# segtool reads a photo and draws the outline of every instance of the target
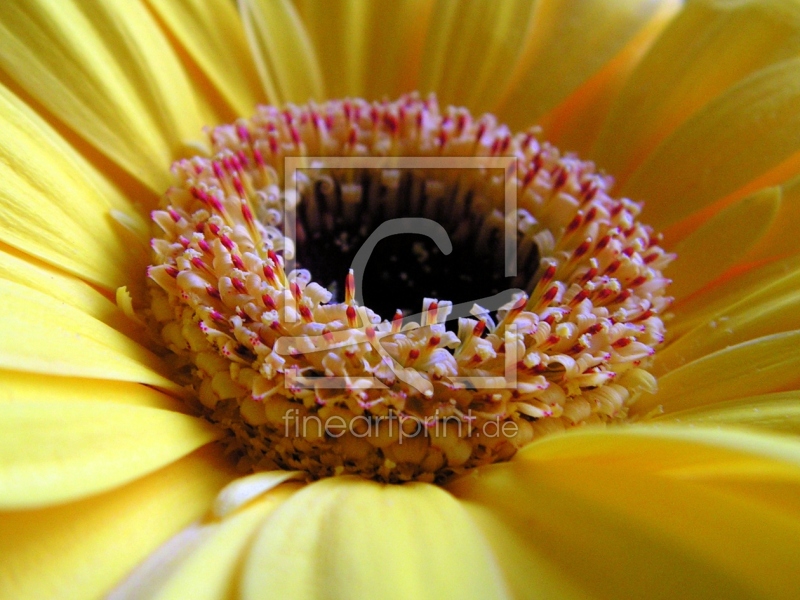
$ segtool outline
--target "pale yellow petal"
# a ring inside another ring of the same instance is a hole
[[[717,351],[672,370],[658,378],[658,390],[653,394],[645,393],[632,408],[631,414],[642,415],[654,410],[668,412],[706,405],[734,398],[793,389],[800,383],[800,331],[790,331],[752,340]]]
[[[132,206],[117,193],[47,124],[7,89],[0,86],[0,179],[3,183],[0,193],[0,241],[33,255],[47,262],[108,289],[112,289],[126,281],[126,272],[133,269],[142,255],[130,251],[122,241],[109,214],[112,209],[125,211],[133,219],[138,218]]]
[[[800,4],[793,0],[698,0],[685,5],[635,71],[617,100],[592,155],[608,171],[623,180],[672,132],[694,113],[731,86],[755,71],[800,53]]]
[[[182,533],[154,553],[108,596],[108,600],[164,600],[171,599],[214,600],[237,597],[238,579],[247,550],[264,519],[300,488],[300,484],[288,484],[270,492],[252,504],[221,521],[210,521]]]
[[[419,88],[419,71],[422,64],[423,49],[434,3],[430,0],[331,0],[321,3],[311,0],[297,0],[295,4],[318,57],[327,95],[331,98],[360,96],[370,100],[379,100],[386,96],[393,98]]]
[[[304,488],[271,514],[259,532],[244,568],[242,590],[244,598],[339,598],[351,600],[362,598],[435,598],[452,597],[505,598],[507,593],[488,545],[457,501],[440,488],[428,484],[384,485],[355,478],[338,477],[320,481]]]
[[[537,3],[531,29],[522,55],[515,66],[503,96],[494,110],[514,129],[525,128],[559,104],[621,51],[637,33],[659,14],[663,4],[675,5],[674,1],[620,0],[611,3],[604,0],[541,0]],[[508,68],[508,64],[496,66],[498,70]]]
[[[182,388],[162,375],[163,366],[157,357],[116,330],[88,315],[83,311],[64,304],[50,296],[12,282],[0,279],[0,295],[3,299],[3,310],[0,319],[0,368],[43,374],[106,379],[146,383],[181,394]]]
[[[670,250],[677,254],[677,259],[670,267],[669,273],[673,282],[669,289],[669,293],[678,300],[692,294],[721,275],[729,268],[737,263],[763,237],[775,221],[781,202],[780,189],[768,188],[748,197],[721,211],[697,229],[687,238]]]
[[[198,138],[204,122],[187,76],[165,37],[146,8],[139,2],[103,2],[99,0],[65,0],[55,3],[44,0],[7,0],[0,5],[0,36],[4,41],[4,50],[0,55],[0,67],[54,115],[133,175],[159,193],[170,183],[169,164],[181,150],[183,142]]]
[[[701,436],[686,440],[654,439],[659,433],[639,434],[639,440],[619,430],[602,432],[604,444],[592,443],[593,431],[556,437],[547,452],[538,452],[535,443],[521,459],[480,471],[477,476],[464,478],[449,486],[485,529],[502,561],[510,550],[525,553],[511,560],[524,565],[524,558],[549,565],[552,578],[565,579],[591,598],[674,598],[676,594],[689,598],[793,598],[800,559],[800,525],[794,512],[782,509],[777,503],[761,500],[748,494],[733,494],[677,467],[694,460],[692,450],[699,452],[706,464],[758,463],[767,469],[762,478],[769,481],[770,456],[716,447],[718,441],[711,436],[704,445]],[[777,479],[787,496],[800,492],[800,468],[796,460],[800,446],[792,444],[795,461],[787,466],[778,463]],[[537,590],[537,570],[527,580],[528,595],[546,597],[546,590]],[[663,456],[674,465],[669,472],[658,459]],[[637,450],[648,456],[637,458]]]
[[[499,3],[481,2],[469,2],[463,3],[440,0],[435,5],[429,21],[429,27],[423,55],[419,87],[423,95],[434,91],[442,104],[464,106],[477,113],[490,110],[511,78],[513,69],[524,50],[526,41],[531,34],[538,3],[531,0],[507,0]]]
[[[245,29],[266,96],[271,103],[281,105],[287,102],[304,103],[313,100],[321,101],[325,99],[324,82],[318,59],[311,41],[293,5],[287,0],[238,0]]]
[[[5,509],[41,507],[78,499],[118,487],[173,462],[219,437],[220,431],[201,419],[172,411],[110,402],[63,400],[57,394],[51,399],[0,401],[0,507]]]
[[[698,111],[659,146],[622,187],[620,192],[633,198],[647,200],[644,219],[658,229],[662,229],[708,206],[736,190],[797,152],[800,144],[795,133],[800,127],[800,58],[794,58],[768,67],[750,76]]]
[[[800,433],[800,390],[747,397],[667,414],[653,419],[655,423],[695,424],[702,426],[745,426],[770,431],[796,434]]]
[[[220,492],[213,506],[213,515],[217,518],[223,518],[231,514],[252,500],[261,496],[288,480],[301,478],[303,474],[298,471],[265,471],[256,473],[237,479]]]
[[[0,598],[36,598],[85,600],[101,597],[139,562],[172,536],[205,513],[219,489],[234,477],[227,463],[219,461],[217,449],[211,451],[203,449],[168,467],[117,490],[70,504],[39,510],[0,513]]]
[[[250,115],[263,96],[258,83],[258,77],[235,5],[229,0],[148,0],[149,3],[195,60],[223,97],[239,116]]]

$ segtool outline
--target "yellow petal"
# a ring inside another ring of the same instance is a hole
[[[738,474],[748,478],[761,476],[770,477],[777,476],[800,483],[800,443],[793,438],[746,431],[714,428],[654,425],[626,425],[610,428],[589,427],[571,431],[565,435],[548,436],[522,449],[514,460],[583,465],[591,468],[604,465],[645,473],[682,477],[692,469],[697,475],[702,469],[709,478],[724,471],[733,474],[739,466]],[[761,466],[757,469],[750,468],[756,464]]]
[[[110,594],[109,600],[164,600],[171,599],[213,600],[236,597],[237,581],[243,556],[265,517],[273,511],[300,488],[300,484],[289,484],[272,491],[252,504],[220,522],[213,521],[184,531],[153,554]]]
[[[100,321],[121,332],[140,343],[147,343],[146,335],[141,326],[134,323],[119,310],[117,306],[91,286],[81,280],[50,267],[31,257],[18,252],[11,248],[0,248],[0,277],[31,288],[82,311]]]
[[[370,36],[372,10],[381,10],[383,6],[374,2],[361,2],[357,0],[331,0],[324,3],[298,4],[297,9],[305,30],[320,62],[320,69],[325,81],[325,92],[332,98],[340,98],[364,95],[366,71],[366,55],[370,49],[367,43]]]
[[[8,90],[0,86],[0,178],[4,182],[0,194],[0,241],[110,290],[125,282],[127,272],[135,267],[137,256],[122,243],[109,215],[110,209],[124,210],[135,219],[132,206],[107,184],[103,185],[99,175],[55,132]]]
[[[644,415],[654,409],[672,411],[701,406],[743,396],[756,395],[791,389],[800,384],[800,331],[791,331],[755,339],[723,349],[683,365],[658,378],[658,389],[655,394],[644,393],[631,410],[632,415]]]
[[[792,0],[749,0],[739,1],[699,0],[685,5],[637,68],[617,100],[592,154],[604,168],[623,180],[672,132],[694,113],[740,80],[764,67],[797,55],[800,50],[800,5]]]
[[[0,513],[0,598],[40,598],[84,600],[101,597],[139,562],[169,538],[204,514],[218,490],[234,476],[229,467],[218,459],[215,451],[201,450],[168,467],[117,490],[70,504],[38,510]]]
[[[228,0],[148,0],[148,2],[198,64],[220,93],[239,116],[250,115],[262,97],[258,84],[258,76],[250,54],[242,25],[233,3]]]
[[[119,332],[82,311],[63,304],[50,296],[6,280],[0,280],[0,295],[3,299],[3,310],[0,319],[0,368],[46,374],[140,382],[157,386],[180,394],[182,389],[159,372],[163,367],[157,357]]]
[[[711,353],[749,340],[790,330],[800,330],[800,278],[800,273],[795,273],[779,285],[767,286],[760,292],[742,302],[713,315],[692,330],[677,338],[665,348],[659,351],[655,375],[663,373]]]
[[[3,384],[0,390],[0,401],[13,401],[20,402],[50,400],[65,404],[75,401],[81,402],[118,403],[141,407],[158,409],[176,412],[188,412],[188,408],[183,402],[149,387],[134,383],[93,379],[84,379],[43,375],[10,371],[0,371]]]
[[[220,436],[219,430],[198,418],[170,411],[122,404],[71,400],[67,402],[57,396],[51,399],[0,402],[0,507],[5,509],[40,507],[82,498],[120,486],[171,463]]]
[[[254,57],[261,82],[267,97],[271,103],[280,105],[287,102],[304,103],[310,100],[325,100],[325,91],[320,66],[311,41],[293,5],[286,0],[238,0],[245,29]]]
[[[660,4],[650,20],[629,40],[625,46],[596,73],[590,77],[565,99],[544,116],[539,119],[537,123],[543,130],[542,137],[560,148],[564,148],[583,156],[591,156],[591,151],[610,112],[613,102],[617,98],[634,69],[680,7],[680,3],[663,1]]]
[[[800,285],[800,258],[793,257],[738,273],[678,304],[675,308],[675,318],[669,322],[668,335],[672,338],[676,338],[695,328],[712,320],[717,316],[734,307],[753,307],[767,300],[774,294],[782,294]]]
[[[628,426],[613,430],[589,429],[582,431],[578,437],[567,440],[549,439],[539,448],[522,451],[522,459],[580,462],[589,469],[611,465],[625,470],[658,475],[700,483],[707,487],[736,493],[737,497],[754,499],[784,513],[791,513],[797,523],[800,518],[800,495],[796,492],[800,486],[800,447],[796,438],[772,435],[742,429],[708,428],[693,424],[689,427],[647,422],[647,426]]]
[[[652,422],[663,423],[696,424],[702,426],[746,426],[764,430],[796,434],[800,433],[800,390],[748,397],[696,408],[680,411],[658,417]]]
[[[745,260],[752,261],[765,261],[798,253],[797,234],[797,225],[800,221],[800,177],[796,177],[781,187],[781,201],[780,208],[773,225],[767,233],[747,255]]]
[[[523,50],[534,20],[536,3],[529,0],[507,0],[500,3],[464,3],[440,1],[435,6],[431,16],[422,62],[420,89],[422,93],[435,92],[442,103],[468,107],[474,112],[480,113],[491,109],[511,77],[513,68]]]
[[[504,94],[495,109],[513,129],[525,128],[560,103],[622,50],[641,28],[659,15],[663,4],[676,5],[670,0],[663,2],[650,2],[639,0],[621,0],[610,3],[604,0],[541,0],[537,4],[532,25],[523,54],[517,63]]]
[[[375,0],[368,2],[357,0],[331,0],[321,3],[311,0],[298,0],[295,4],[318,57],[327,95],[331,98],[361,96],[369,100],[378,100],[386,96],[395,97],[419,88],[419,75],[424,43],[433,7],[432,0]]]
[[[658,229],[671,225],[733,192],[798,151],[800,144],[795,133],[800,126],[800,58],[794,58],[768,67],[752,75],[700,110],[680,127],[655,150],[622,187],[621,193],[637,199],[646,199],[645,219]]]
[[[473,477],[466,477],[448,486],[466,505],[494,543],[502,565],[509,548],[525,554],[516,560],[517,565],[529,560],[550,565],[551,578],[567,579],[585,595],[594,598],[674,598],[677,589],[684,598],[744,598],[749,597],[794,598],[797,570],[800,566],[800,525],[795,514],[745,494],[734,494],[689,479],[688,474],[654,472],[647,460],[636,461],[637,440],[619,430],[606,432],[605,448],[599,448],[582,434],[557,436],[561,450],[577,445],[582,454],[563,457],[558,450],[543,457],[532,447],[524,458],[483,470]],[[649,456],[665,456],[679,465],[684,457],[691,461],[693,448],[703,453],[703,443],[684,443],[682,448],[672,440],[649,440],[640,434]],[[760,459],[721,448],[711,452],[713,463]],[[783,492],[796,495],[800,488],[800,469],[795,461],[789,468],[795,475]],[[527,583],[528,594],[537,595],[537,571],[532,572]],[[717,440],[711,438],[706,446],[713,447]],[[617,461],[617,448],[624,455]],[[768,467],[768,457],[759,462]]]
[[[303,474],[298,471],[268,471],[256,473],[237,479],[221,491],[214,504],[213,513],[216,518],[224,518],[252,500],[263,495],[286,481],[299,478]]]
[[[55,4],[44,0],[9,0],[0,7],[0,36],[4,41],[4,51],[0,56],[0,64],[4,71],[48,110],[130,173],[160,193],[170,182],[168,167],[186,140],[198,138],[203,120],[188,79],[169,44],[144,6],[138,2],[102,2],[98,0],[64,0]]]
[[[771,187],[742,200],[718,213],[672,249],[679,256],[669,270],[673,282],[669,289],[670,294],[679,300],[695,292],[721,275],[730,267],[736,264],[765,234],[775,220],[781,201],[780,190]]]
[[[593,598],[572,581],[571,573],[558,570],[546,553],[531,547],[531,539],[536,537],[539,533],[520,528],[519,523],[515,525],[502,518],[500,505],[490,501],[481,504],[467,500],[462,501],[462,505],[489,543],[511,592],[510,598],[524,598],[570,600],[589,600]],[[531,504],[531,498],[541,498],[538,493],[523,502]]]
[[[270,515],[258,535],[244,568],[242,592],[246,599],[267,598],[459,598],[464,597],[491,598],[506,597],[506,591],[486,542],[457,501],[440,488],[428,484],[383,485],[354,478],[325,479],[301,490]]]

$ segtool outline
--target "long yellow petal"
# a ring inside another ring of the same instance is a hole
[[[324,3],[298,4],[297,9],[319,61],[326,92],[332,98],[340,98],[356,96],[364,96],[366,73],[366,58],[371,49],[368,45],[371,25],[371,12],[380,10],[385,7],[380,3],[355,0],[331,0]],[[378,55],[383,52],[371,52]]]
[[[130,173],[159,193],[170,183],[168,167],[186,140],[197,139],[204,124],[197,98],[192,94],[190,82],[166,39],[145,7],[139,2],[102,2],[98,0],[65,0],[55,3],[44,0],[9,0],[0,4],[0,36],[4,41],[4,50],[0,57],[0,67],[48,110]]]
[[[306,487],[273,512],[261,528],[245,565],[241,589],[244,598],[251,600],[261,598],[435,598],[452,597],[505,598],[507,593],[487,544],[458,503],[442,489],[428,484],[383,485],[358,479],[341,477],[323,480]]]
[[[205,513],[218,490],[234,476],[229,467],[217,457],[216,450],[201,450],[157,472],[118,490],[66,505],[39,510],[0,513],[0,598],[38,598],[83,600],[100,597],[145,557],[172,536]]]
[[[248,40],[250,44],[265,93],[271,103],[281,105],[287,102],[303,103],[313,100],[325,100],[324,80],[313,45],[293,5],[286,0],[239,0],[239,6]]]
[[[134,383],[93,379],[84,379],[44,375],[37,373],[27,373],[11,371],[0,371],[3,384],[0,390],[0,401],[10,401],[21,402],[51,400],[66,404],[76,401],[80,403],[90,402],[127,404],[138,407],[159,409],[168,411],[189,413],[189,409],[182,401],[146,386]]]
[[[788,286],[768,286],[771,293],[767,291],[757,294],[758,300],[751,298],[716,315],[709,315],[709,320],[700,324],[694,329],[678,338],[658,353],[656,374],[663,373],[716,351],[757,338],[792,330],[800,330],[800,289],[796,287],[789,288],[790,283],[797,287],[800,277],[800,272],[784,281]]]
[[[705,324],[734,307],[756,306],[776,294],[782,294],[800,285],[800,257],[792,257],[738,273],[712,287],[705,289],[677,305],[675,309],[675,318],[669,322],[668,333],[669,337],[676,338],[697,327]]]
[[[669,289],[670,294],[679,300],[695,292],[721,275],[730,267],[736,264],[754,246],[763,238],[775,220],[781,203],[780,191],[774,187],[756,193],[719,212],[672,249],[679,257],[669,269],[673,282]],[[730,240],[737,240],[734,245]]]
[[[4,509],[41,507],[78,499],[118,487],[173,462],[220,436],[219,431],[198,418],[170,411],[117,403],[73,400],[65,402],[57,395],[51,399],[0,402],[0,505]]]
[[[573,581],[568,569],[559,570],[547,552],[532,547],[531,539],[543,532],[531,532],[519,522],[514,526],[500,514],[501,507],[490,502],[480,504],[471,500],[469,494],[463,494],[466,499],[462,504],[491,546],[506,580],[512,591],[511,598],[518,598],[572,600],[590,600],[598,598],[586,592],[578,582]]]
[[[103,185],[100,176],[47,124],[7,89],[0,86],[0,179],[4,182],[0,191],[0,241],[40,258],[47,262],[108,289],[124,284],[127,271],[135,268],[137,253],[129,253],[109,215],[111,210],[125,211],[131,220],[137,218],[132,206],[107,184]]]
[[[800,390],[747,397],[667,414],[656,418],[651,422],[662,423],[695,424],[702,426],[745,426],[770,431],[796,434],[800,433]]]
[[[623,180],[672,132],[694,113],[740,80],[764,67],[797,55],[800,50],[800,4],[793,0],[748,0],[732,2],[713,0],[699,0],[686,4],[642,61],[617,99],[592,155],[608,171]]]
[[[798,254],[797,233],[797,225],[800,221],[800,177],[796,177],[787,183],[781,186],[781,205],[774,224],[767,233],[747,255],[744,260],[753,261],[764,261],[786,256]]]
[[[738,189],[800,150],[800,143],[795,133],[800,126],[800,57],[778,63],[759,71],[741,82],[697,112],[658,147],[622,187],[621,193],[648,202],[645,209],[646,220],[657,228],[664,228],[702,209]]]
[[[119,332],[83,312],[27,287],[0,279],[0,295],[3,299],[3,309],[0,319],[0,368],[44,374],[141,382],[181,393],[182,389],[159,372],[164,368],[157,357]]]
[[[531,31],[537,4],[529,0],[510,0],[499,3],[484,3],[480,2],[462,3],[441,0],[436,3],[429,21],[429,27],[424,50],[420,78],[421,93],[435,92],[443,104],[465,105],[477,113],[490,110],[507,84]]]
[[[514,129],[525,128],[557,105],[597,72],[624,48],[637,32],[654,18],[658,18],[664,4],[675,5],[672,0],[652,2],[640,0],[619,0],[611,3],[604,0],[540,0],[537,5],[527,43],[508,83],[506,91],[494,110]],[[498,70],[508,65],[495,65]]]
[[[567,149],[583,156],[591,156],[591,151],[610,112],[613,102],[617,98],[634,69],[670,21],[681,5],[677,2],[661,2],[651,19],[629,40],[625,46],[598,71],[590,77],[548,113],[536,122],[543,129],[542,137],[560,148]]]
[[[643,415],[655,409],[667,412],[701,406],[733,398],[794,389],[800,382],[800,331],[795,330],[755,339],[723,349],[688,363],[665,374],[658,379],[658,390],[653,394],[645,393],[632,408],[631,414]]]
[[[800,483],[800,442],[793,438],[746,431],[716,428],[688,427],[650,424],[632,425],[628,424],[611,428],[591,427],[571,431],[565,435],[548,436],[522,449],[514,460],[556,463],[573,463],[590,467],[608,465],[642,473],[666,475],[677,477],[691,469],[697,474],[702,470],[710,477],[725,471],[730,474],[738,472],[740,476],[750,478],[762,475],[767,478],[779,476],[786,480]],[[760,469],[750,468],[759,463]]]
[[[233,3],[228,0],[147,0],[195,60],[223,97],[239,116],[250,115],[263,96],[258,83],[258,75],[249,50],[242,25]]]
[[[433,0],[375,0],[368,2],[357,0],[331,0],[321,3],[311,0],[297,0],[295,4],[318,57],[327,95],[331,98],[360,96],[370,100],[379,100],[386,96],[393,98],[419,88],[419,71],[423,61],[423,48],[433,9]]]
[[[110,594],[108,600],[182,600],[188,598],[195,600],[214,600],[237,597],[238,581],[244,556],[255,535],[264,519],[300,488],[300,484],[289,484],[272,491],[257,501],[220,522],[211,521],[184,532],[153,554]]]
[[[699,422],[688,427],[669,425],[657,420],[643,425],[604,430],[596,428],[584,430],[566,439],[546,438],[539,444],[525,449],[519,454],[522,460],[546,460],[560,465],[561,461],[578,462],[590,469],[612,465],[625,471],[652,474],[700,483],[709,488],[734,492],[737,497],[754,499],[781,512],[792,514],[795,521],[800,520],[800,495],[796,492],[800,484],[800,445],[797,439],[784,435],[770,435],[750,430],[700,426]]]
[[[9,248],[3,248],[0,244],[0,277],[33,289],[80,310],[141,343],[146,343],[147,337],[141,326],[134,323],[112,302],[94,288],[83,281],[53,268],[31,257]]]
[[[516,557],[516,564],[547,562],[554,577],[565,578],[591,598],[674,598],[677,589],[686,598],[793,598],[796,590],[796,574],[800,564],[800,528],[795,512],[745,493],[736,494],[702,481],[700,473],[653,471],[660,455],[680,466],[683,459],[692,462],[692,449],[707,453],[706,462],[721,465],[756,461],[769,472],[770,458],[715,447],[716,439],[684,443],[682,448],[673,440],[650,439],[640,434],[643,444],[618,430],[605,433],[605,449],[581,434],[560,436],[559,449],[543,457],[533,446],[522,459],[483,470],[477,476],[458,480],[448,488],[463,500],[493,542],[502,562],[509,551],[524,552],[523,558]],[[796,462],[777,473],[785,495],[797,494],[800,489],[800,468]],[[527,580],[528,594],[535,597],[541,591],[535,570]],[[636,451],[644,449],[653,460],[636,460]],[[586,451],[570,456],[568,447]],[[785,479],[786,469],[795,475],[793,479]],[[618,461],[616,449],[623,454]]]

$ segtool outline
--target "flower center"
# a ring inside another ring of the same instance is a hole
[[[488,114],[476,120],[463,108],[440,111],[435,101],[411,95],[394,102],[336,101],[319,106],[260,107],[252,118],[209,130],[213,154],[178,161],[172,166],[176,181],[154,214],[151,317],[166,345],[183,360],[181,373],[196,391],[196,410],[227,431],[227,447],[247,469],[299,468],[315,478],[348,472],[383,481],[443,481],[474,466],[508,459],[521,447],[541,435],[579,425],[623,419],[639,391],[655,385],[645,367],[664,334],[660,315],[670,303],[661,271],[670,261],[650,229],[636,221],[640,205],[608,196],[611,179],[596,172],[594,166],[539,140],[534,130],[514,135]]]

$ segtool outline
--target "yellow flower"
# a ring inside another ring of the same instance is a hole
[[[185,598],[250,597],[794,597],[800,568],[800,444],[797,440],[800,372],[799,270],[800,164],[800,3],[787,0],[707,0],[688,3],[596,0],[482,3],[241,1],[237,10],[228,0],[63,0],[6,0],[0,7],[0,315],[0,598],[21,598],[166,597]],[[613,194],[646,202],[642,220],[665,232],[664,247],[680,256],[669,269],[674,314],[652,368],[659,389],[639,396],[625,425],[580,428],[536,439],[507,462],[479,467],[443,486],[419,482],[388,486],[348,475],[302,484],[292,472],[268,471],[242,477],[217,441],[222,433],[186,409],[187,390],[175,383],[176,361],[156,353],[130,305],[145,298],[145,267],[150,261],[148,216],[172,181],[169,166],[175,158],[197,154],[202,127],[251,115],[255,105],[350,97],[393,98],[415,89],[437,93],[441,105],[465,105],[475,114],[490,110],[515,131],[541,124],[543,138],[592,160],[618,180]]]

